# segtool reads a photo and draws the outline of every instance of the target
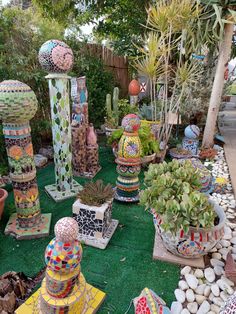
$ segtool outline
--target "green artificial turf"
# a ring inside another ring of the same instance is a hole
[[[83,246],[83,259],[81,264],[83,273],[88,282],[106,292],[106,299],[99,311],[98,314],[113,313],[120,314],[125,313],[132,299],[140,294],[141,290],[146,287],[151,288],[165,300],[169,306],[174,299],[174,290],[177,286],[179,275],[179,266],[152,260],[152,256],[154,239],[154,228],[151,215],[143,210],[144,208],[136,204],[125,204],[113,202],[113,218],[119,219],[119,225],[106,250],[102,250],[86,246]],[[44,266],[44,252],[49,240],[54,236],[53,227],[59,218],[72,215],[72,205],[75,199],[70,199],[56,204],[51,198],[47,196],[43,186],[54,183],[54,174],[53,163],[45,168],[37,171],[38,182],[40,191],[40,197],[42,212],[47,213],[52,212],[52,220],[50,236],[44,238],[32,240],[24,240],[18,241],[11,237],[3,234],[5,226],[11,213],[15,211],[12,191],[10,186],[8,187],[9,195],[0,225],[1,230],[0,241],[0,274],[12,270],[19,272],[23,272],[29,276],[35,276]],[[116,175],[114,159],[109,149],[102,147],[100,150],[100,158],[102,169],[96,177],[96,179],[100,178],[115,185]],[[76,178],[79,183],[83,184],[87,180]],[[133,307],[132,305],[128,313],[133,313]]]

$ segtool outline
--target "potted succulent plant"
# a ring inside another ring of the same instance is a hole
[[[5,201],[8,195],[8,193],[5,189],[1,188],[0,189],[0,219],[1,221],[1,217],[4,209]]]
[[[159,143],[155,138],[152,132],[151,133],[151,129],[150,125],[142,125],[138,131],[142,147],[142,151],[141,156],[142,165],[145,165],[149,163],[155,159],[156,155],[159,151]],[[119,141],[123,133],[123,129],[120,129],[113,131],[111,135],[108,139],[108,145],[109,143],[112,147],[114,155],[116,156]]]
[[[110,184],[105,185],[102,180],[98,180],[95,182],[90,182],[86,183],[83,189],[78,193],[78,197],[73,206],[73,215],[74,219],[78,222],[79,228],[79,233],[86,236],[99,239],[105,237],[108,229],[112,221],[112,205],[114,194],[114,190]]]
[[[181,147],[183,146],[178,146],[174,148],[172,148],[169,150],[169,154],[172,158],[183,159],[187,159],[192,157],[192,153],[188,150]]]
[[[208,199],[206,195],[198,191],[200,184],[199,177],[195,170],[187,160],[183,163],[174,160],[169,163],[164,162],[161,164],[150,165],[148,170],[145,174],[145,181],[147,188],[141,192],[140,201],[145,207],[152,209],[154,216],[154,221],[157,231],[160,235],[167,250],[178,256],[189,258],[197,258],[206,254],[213,248],[222,237],[224,233],[225,215],[223,209]]]

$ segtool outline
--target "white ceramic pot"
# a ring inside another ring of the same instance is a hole
[[[175,235],[169,232],[165,232],[161,227],[162,220],[160,216],[158,216],[152,209],[154,224],[157,231],[161,237],[166,248],[170,252],[181,257],[190,258],[198,258],[207,254],[222,238],[224,234],[224,228],[226,217],[224,212],[222,208],[218,205],[212,201],[209,201],[214,204],[214,208],[219,218],[219,222],[216,226],[207,229],[203,228],[198,229],[194,227],[190,227],[187,235],[182,229]]]

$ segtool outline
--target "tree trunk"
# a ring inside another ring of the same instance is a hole
[[[212,91],[208,111],[206,124],[204,132],[202,147],[205,148],[209,148],[213,147],[214,143],[214,137],[217,119],[223,90],[224,82],[224,76],[225,66],[227,63],[230,56],[232,41],[233,32],[234,26],[233,24],[225,24],[224,33],[224,37],[222,42],[220,46],[220,50],[218,60]]]

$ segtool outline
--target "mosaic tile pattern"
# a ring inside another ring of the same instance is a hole
[[[32,118],[33,118],[37,110],[38,102],[35,94],[28,85],[16,80],[7,80],[0,83],[0,120],[6,123],[21,124],[27,122]]]
[[[3,130],[8,158],[10,176],[13,187],[15,203],[17,214],[17,219],[14,214],[10,219],[5,231],[6,234],[11,234],[19,238],[24,236],[28,238],[40,236],[40,232],[44,234],[49,232],[50,221],[48,224],[46,217],[41,218],[41,214],[38,188],[36,180],[36,172],[29,120],[35,115],[37,108],[37,100],[33,91],[25,84],[18,81],[11,80],[0,83],[0,117],[3,121]],[[36,233],[34,229],[36,227]]]
[[[51,109],[52,127],[53,141],[54,155],[55,171],[56,187],[58,192],[63,192],[72,190],[72,182],[73,178],[72,173],[72,168],[71,137],[70,114],[69,100],[68,87],[68,78],[55,79],[51,78],[53,79],[49,79],[49,85],[50,97]]]
[[[100,238],[104,237],[110,224],[112,220],[111,218],[112,214],[112,202],[103,204],[101,207],[91,206],[86,205],[77,200],[73,205],[73,218],[77,221],[79,228],[79,233],[85,235],[92,237]]]
[[[49,40],[42,45],[39,51],[38,57],[41,67],[48,72],[53,73],[66,73],[72,68],[73,64],[73,53],[69,46],[63,42],[58,40]]]
[[[198,155],[199,145],[199,140],[197,139],[190,139],[186,137],[184,137],[182,141],[182,145],[183,149],[185,149],[191,152],[192,155]]]
[[[119,142],[118,147],[118,156],[116,159],[117,167],[117,171],[119,175],[116,182],[116,186],[115,199],[119,201],[126,202],[137,202],[139,199],[139,180],[138,176],[140,172],[141,166],[141,157],[140,159],[141,151],[141,143],[138,134],[138,130],[140,126],[140,120],[137,115],[133,114],[128,114],[123,118],[122,122],[122,126],[125,131],[122,136]]]
[[[51,240],[46,249],[45,254],[45,261],[47,266],[46,271],[46,278],[42,281],[41,288],[15,312],[24,314],[31,313],[49,314],[88,313],[94,313],[105,297],[105,294],[87,285],[86,281],[80,269],[80,263],[82,256],[82,248],[79,241],[77,240],[78,226],[72,217],[64,217],[58,221],[55,227],[55,238]]]
[[[55,202],[59,202],[66,199],[76,196],[78,194],[79,190],[82,190],[82,186],[74,180],[72,182],[72,187],[70,190],[64,191],[58,191],[57,186],[56,184],[45,186],[45,190],[49,196],[53,198]]]

